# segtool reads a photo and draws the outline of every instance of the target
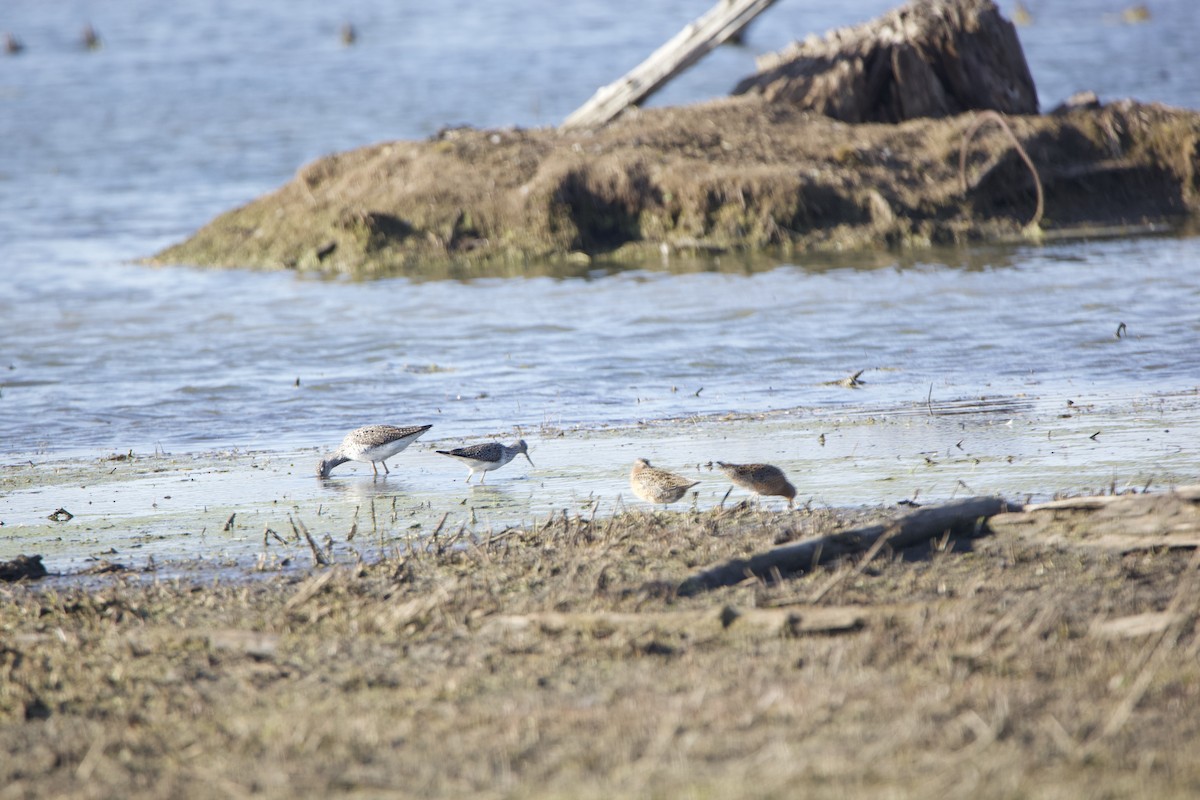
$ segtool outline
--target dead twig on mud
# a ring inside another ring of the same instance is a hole
[[[329,560],[317,544],[302,521],[289,515],[288,518],[299,540],[301,534],[307,542],[313,555],[315,563],[324,566],[329,566]]]
[[[263,541],[264,549],[268,546],[270,538],[274,538],[280,544],[286,547],[288,543],[276,532],[268,526],[264,526]]]
[[[284,613],[289,612],[304,604],[321,592],[335,577],[335,571],[325,571],[305,580],[292,596],[287,600],[283,607]]]

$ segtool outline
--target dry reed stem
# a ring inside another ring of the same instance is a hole
[[[877,538],[858,563],[851,569],[839,570],[824,584],[815,591],[809,598],[810,603],[816,604],[830,591],[838,585],[851,574],[861,574],[892,537],[902,530],[899,525],[892,523],[882,535]]]
[[[312,553],[315,563],[322,566],[328,566],[330,562],[326,556],[321,550],[298,515],[295,519],[289,513],[288,518],[293,528],[297,533],[297,540],[302,535],[307,542]]]

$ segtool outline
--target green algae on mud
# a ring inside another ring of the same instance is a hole
[[[1128,101],[1048,115],[1010,118],[1011,125],[1036,165],[1045,191],[1045,215],[1037,230],[1025,229],[1035,205],[1034,183],[1027,169],[995,126],[983,128],[971,141],[965,176],[958,170],[961,143],[974,118],[922,119],[895,125],[850,125],[754,97],[736,97],[685,107],[636,111],[597,131],[446,129],[425,142],[402,141],[375,145],[323,158],[302,168],[288,185],[212,221],[192,237],[153,256],[152,263],[300,271],[365,277],[391,275],[436,278],[554,273],[582,269],[595,260],[641,263],[670,254],[763,250],[786,256],[796,252],[918,248],[975,241],[1032,241],[1077,230],[1154,229],[1181,224],[1200,212],[1200,113]]]
[[[1191,710],[1199,698],[1194,556],[1186,551],[1151,549],[1124,555],[996,535],[913,554],[883,552],[871,562],[822,565],[805,575],[739,584],[685,599],[670,590],[698,567],[875,519],[880,515],[819,510],[781,514],[730,508],[705,512],[627,513],[602,521],[575,514],[461,547],[440,547],[432,540],[372,562],[246,582],[119,579],[100,587],[0,586],[0,782],[7,796],[203,797],[214,792],[275,796],[391,793],[430,797],[788,796],[837,797],[958,795],[1072,797],[1106,792],[1125,797],[1185,797],[1200,781],[1194,754],[1200,728]],[[1182,616],[1166,627],[1140,632],[1109,624],[1167,610]],[[865,614],[862,625],[825,629],[805,623],[844,610]]]

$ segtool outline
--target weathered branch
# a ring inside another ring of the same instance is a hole
[[[1005,533],[1041,543],[1088,547],[1121,552],[1167,548],[1200,548],[1200,486],[1183,486],[1168,492],[1152,494],[1131,494],[1072,498],[1027,506],[1019,513],[1002,514],[988,523],[996,533]]]
[[[978,532],[982,521],[1009,509],[1009,502],[997,497],[983,497],[960,501],[936,507],[918,509],[891,522],[852,530],[778,548],[743,559],[736,559],[689,577],[679,586],[679,593],[686,596],[721,587],[736,584],[749,577],[765,578],[773,573],[790,574],[802,573],[811,569],[819,558],[825,562],[868,550],[881,536],[888,535],[888,544],[895,549],[902,549],[944,534],[960,535]]]
[[[1162,495],[1113,494],[1109,495],[1075,497],[1028,505],[1022,510],[1027,513],[1060,510],[1095,510],[1112,506],[1118,504],[1133,505],[1146,502]],[[1189,485],[1172,488],[1170,494],[1182,500],[1195,502],[1200,500],[1200,485]]]
[[[721,0],[709,12],[686,27],[631,71],[615,82],[601,88],[582,106],[568,116],[560,128],[564,130],[599,127],[608,123],[629,106],[639,105],[676,75],[685,70],[715,48],[735,35],[760,13],[774,4],[775,0]]]

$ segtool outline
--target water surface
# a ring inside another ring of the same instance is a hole
[[[608,513],[627,502],[627,465],[640,455],[703,479],[696,505],[717,505],[728,488],[704,464],[713,459],[775,461],[792,473],[806,502],[844,505],[998,492],[1018,496],[1196,481],[1200,239],[1173,236],[839,257],[680,259],[629,269],[597,264],[573,273],[463,282],[324,280],[285,274],[142,267],[133,262],[188,234],[216,214],[285,183],[307,160],[381,140],[424,137],[447,125],[552,125],[709,6],[679,1],[653,4],[447,3],[416,9],[383,2],[297,2],[156,4],[142,1],[110,5],[15,2],[0,10],[0,25],[26,42],[26,53],[0,61],[0,556],[45,551],[65,570],[107,551],[144,560],[211,553],[245,560],[261,549],[262,527],[290,530],[289,512],[338,542],[375,506],[378,541],[455,523],[483,530],[560,511]],[[1125,26],[1107,3],[1075,0],[1031,5],[1035,24],[1019,30],[1045,108],[1079,89],[1198,107],[1197,15],[1190,0],[1156,1],[1149,23]],[[746,48],[722,48],[654,99],[657,105],[720,95],[753,68],[754,55],[811,32],[867,19],[893,4],[866,0],[830,6],[782,2],[751,28]],[[347,465],[323,484],[311,476],[317,459],[351,427],[376,422],[435,425],[427,438],[394,460],[394,476],[376,481],[362,465]],[[530,441],[536,467],[514,463],[477,490],[462,485],[463,469],[431,451],[437,447],[521,435]],[[100,52],[84,52],[75,39],[89,20],[105,41]],[[359,43],[346,49],[337,38],[344,21],[356,24]],[[45,519],[58,506],[77,514],[68,524]],[[861,370],[861,389],[836,383]]]

